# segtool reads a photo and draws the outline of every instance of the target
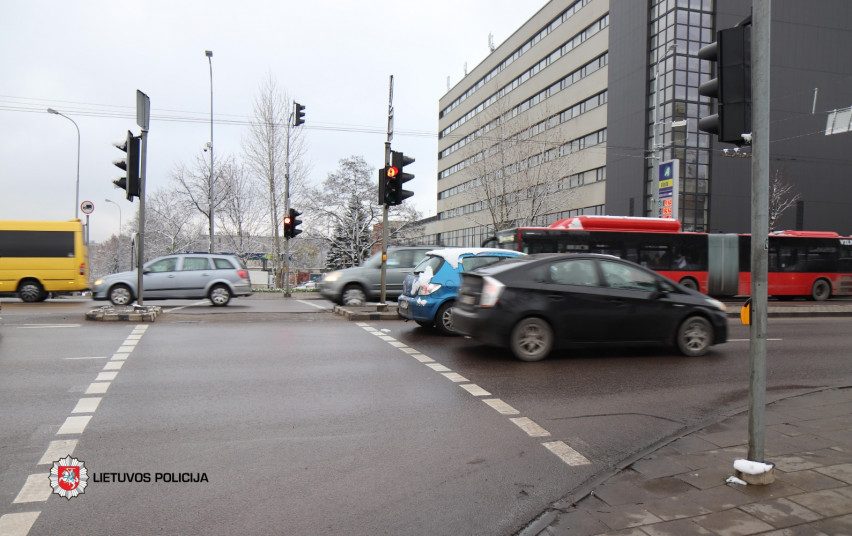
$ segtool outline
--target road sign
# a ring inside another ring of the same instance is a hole
[[[83,201],[80,206],[82,212],[87,215],[91,214],[94,210],[94,206],[93,202],[86,200],[88,201]]]
[[[678,219],[679,171],[679,159],[674,159],[669,161],[663,162],[658,166],[658,203],[656,216],[662,218]]]

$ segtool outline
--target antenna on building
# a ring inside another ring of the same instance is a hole
[[[447,76],[446,85],[447,83],[447,90],[449,91],[451,89],[450,76]]]
[[[490,52],[494,52],[495,48],[493,37],[493,33],[489,33],[488,38],[488,45]]]
[[[466,61],[464,64],[464,75],[467,76],[468,72],[468,65]]]

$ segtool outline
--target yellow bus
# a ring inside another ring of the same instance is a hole
[[[83,238],[83,228],[80,219],[65,221],[0,221],[0,294],[15,294],[25,302],[45,301],[50,293],[63,293],[87,290],[89,286],[87,250]]]

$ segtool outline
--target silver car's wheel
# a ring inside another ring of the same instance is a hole
[[[341,302],[342,300],[343,305],[358,306],[366,304],[367,300],[366,294],[360,286],[354,285],[350,285],[345,288],[343,292]]]
[[[209,292],[208,297],[214,306],[226,306],[229,302],[231,298],[231,294],[229,289],[223,285],[215,285]]]
[[[130,304],[133,300],[133,297],[130,289],[125,285],[114,285],[109,291],[108,297],[110,302],[114,305],[122,306]]]
[[[436,316],[435,325],[443,335],[451,335],[455,334],[455,330],[453,328],[452,313],[454,302],[450,301],[443,304],[439,309]]]
[[[554,337],[553,330],[546,321],[540,318],[532,317],[521,320],[514,328],[511,335],[511,348],[515,356],[519,359],[525,361],[538,361],[544,359],[551,352],[554,342]]]
[[[36,281],[30,280],[22,283],[18,289],[18,295],[22,301],[30,303],[41,301],[44,295],[44,291],[40,284]]]
[[[677,338],[677,345],[680,352],[687,356],[691,357],[704,355],[708,350],[713,341],[713,330],[712,326],[708,320],[699,316],[693,316],[685,320],[678,329]]]

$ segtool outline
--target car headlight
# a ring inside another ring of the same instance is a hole
[[[328,282],[333,282],[337,281],[340,277],[342,272],[338,271],[333,272],[328,273],[323,277],[323,281]]]
[[[727,311],[725,304],[718,300],[710,298],[706,298],[706,303],[712,307],[717,309],[723,312]]]
[[[99,286],[103,284],[104,280],[102,279],[98,279],[94,281],[94,286]]]

